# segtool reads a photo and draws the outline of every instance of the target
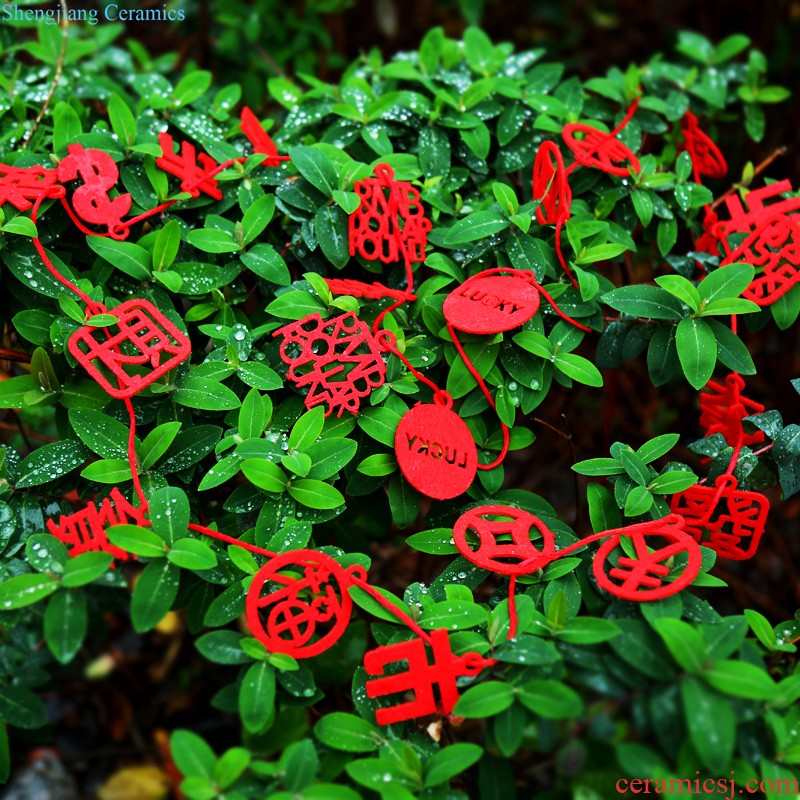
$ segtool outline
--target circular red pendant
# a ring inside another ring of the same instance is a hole
[[[454,328],[471,334],[492,334],[509,330],[519,326],[533,317],[539,309],[539,293],[536,287],[521,277],[511,275],[478,277],[467,280],[447,296],[443,306],[443,312],[446,319]]]
[[[460,553],[470,561],[480,567],[506,576],[528,574],[546,566],[553,558],[555,550],[555,541],[552,533],[539,518],[523,510],[511,507],[491,505],[476,508],[463,513],[456,522],[453,529],[453,540]],[[531,533],[540,536],[540,550],[531,540]]]
[[[297,550],[279,554],[262,567],[254,577],[247,594],[246,607],[247,622],[253,634],[270,652],[287,654],[299,659],[316,656],[335,644],[344,632],[349,622],[352,604],[348,589],[352,582],[347,571],[332,558],[320,552],[308,550]]]
[[[431,498],[442,500],[454,498],[467,490],[473,482],[477,468],[477,449],[472,435],[464,422],[450,409],[440,405],[420,404],[409,410],[401,419],[395,434],[395,452],[402,473],[412,486]]]

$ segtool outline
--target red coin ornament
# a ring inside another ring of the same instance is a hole
[[[533,317],[538,311],[540,302],[539,291],[526,277],[524,273],[499,276],[476,276],[467,280],[448,295],[443,306],[443,313],[447,321],[456,329],[473,334],[493,334],[510,330],[521,325]]]
[[[627,146],[614,136],[591,126],[579,123],[569,123],[562,128],[562,135],[566,144],[574,154],[577,163],[587,167],[597,168],[606,173],[629,178],[631,172],[638,174],[640,170],[640,164],[637,157]]]
[[[349,312],[324,321],[318,312],[278,329],[272,335],[284,337],[280,345],[280,356],[289,367],[286,378],[299,387],[308,389],[304,403],[309,409],[321,404],[326,406],[325,416],[335,413],[339,418],[345,410],[353,414],[358,413],[362,399],[385,382],[386,370],[378,342],[368,326],[353,313]]]
[[[107,527],[123,524],[130,524],[142,526],[150,525],[145,516],[146,508],[133,506],[116,487],[110,491],[110,496],[104,499],[98,508],[94,502],[90,502],[80,511],[67,515],[62,515],[57,522],[51,519],[47,519],[47,529],[69,548],[69,556],[74,557],[86,552],[99,551],[109,553],[116,559],[123,561],[135,557],[124,550],[110,543],[106,534]]]
[[[731,475],[722,475],[717,478],[715,487],[696,485],[671,498],[671,511],[682,515],[686,521],[686,530],[696,542],[715,551],[720,557],[733,560],[745,560],[754,556],[763,533],[769,511],[769,502],[761,493],[737,489],[737,480]]]
[[[696,182],[700,182],[699,177],[706,177],[717,179],[724,178],[728,170],[726,160],[717,146],[713,141],[699,126],[697,118],[692,112],[687,110],[681,122],[681,128],[684,140],[678,152],[686,151],[690,153]]]
[[[408,262],[424,262],[428,232],[431,228],[431,222],[425,216],[419,192],[410,182],[394,180],[394,171],[388,164],[382,163],[375,166],[375,177],[354,182],[354,190],[360,197],[359,207],[349,216],[349,251],[351,256],[358,254],[366,260],[379,260],[385,263],[392,263],[402,259]]]
[[[31,208],[34,202],[42,198],[52,198],[64,196],[65,189],[58,183],[58,174],[56,169],[46,169],[40,166],[21,168],[0,164],[0,206],[8,203],[19,211],[25,211]]]
[[[439,500],[451,499],[464,493],[472,484],[478,467],[477,450],[473,437],[463,420],[447,406],[438,404],[418,404],[405,413],[396,429],[394,445],[398,463],[402,473],[412,486],[427,496]]]
[[[692,582],[699,572],[702,565],[701,553],[694,540],[684,529],[684,520],[679,514],[672,514],[662,519],[638,524],[622,529],[606,540],[598,549],[593,562],[593,571],[599,587],[622,599],[637,602],[655,601],[678,593]],[[609,557],[619,544],[622,536],[631,540],[636,556],[620,555],[615,566]],[[670,575],[672,560],[680,554],[686,554],[686,563],[670,582],[665,579]]]
[[[451,713],[459,697],[456,679],[464,676],[475,677],[484,669],[497,663],[492,659],[487,659],[474,652],[468,652],[461,656],[454,655],[451,648],[448,633],[445,629],[437,629],[430,632],[430,660],[423,640],[419,638],[380,647],[365,653],[364,666],[369,677],[366,683],[367,696],[374,699],[394,695],[412,694],[412,699],[375,710],[376,722],[381,725],[388,725],[434,714],[445,715]],[[386,674],[387,665],[405,662],[405,670],[394,674]]]
[[[156,165],[166,172],[181,179],[181,189],[194,197],[198,197],[201,192],[217,200],[222,199],[222,192],[218,188],[217,179],[205,176],[219,165],[211,156],[204,153],[197,154],[195,146],[186,140],[182,142],[179,155],[174,152],[174,140],[168,133],[161,133],[158,138],[158,142],[163,154],[156,159]]]
[[[800,226],[795,219],[784,214],[778,214],[764,220],[739,246],[722,261],[721,268],[732,263],[745,262],[755,267],[757,276],[741,294],[743,298],[748,299],[760,306],[769,306],[786,293],[800,281]]]
[[[115,185],[119,176],[119,171],[112,157],[103,151],[94,149],[85,150],[81,144],[69,144],[68,155],[58,163],[58,180],[63,184],[80,178],[83,183],[74,190],[69,204],[65,203],[65,207],[83,232],[90,234],[94,232],[85,228],[81,223],[105,227],[112,238],[124,238],[127,234],[127,229],[122,226],[122,217],[130,210],[132,203],[132,195],[125,193],[110,199],[109,192]]]
[[[312,550],[295,550],[276,555],[253,576],[246,598],[246,614],[248,625],[254,636],[272,653],[281,653],[300,659],[316,656],[333,646],[343,634],[350,620],[352,604],[348,589],[352,584],[352,576],[367,577],[364,569],[358,566],[346,569],[328,555]]]
[[[745,380],[737,373],[731,373],[725,379],[724,384],[711,380],[700,394],[700,423],[705,430],[705,435],[710,436],[717,433],[721,434],[729,445],[734,446],[740,441],[745,445],[756,444],[764,441],[764,434],[761,430],[751,434],[743,433],[742,424],[743,417],[759,414],[765,411],[765,406],[745,397],[741,393],[745,386]]]
[[[241,114],[241,120],[240,129],[253,146],[254,152],[267,156],[261,162],[261,166],[279,166],[281,162],[290,160],[288,156],[278,155],[277,146],[249,107],[243,107]]]
[[[191,345],[188,337],[151,303],[143,299],[130,299],[109,311],[118,321],[103,328],[85,326],[76,331],[69,339],[68,346],[70,352],[107,394],[116,399],[130,398],[190,357]]]
[[[453,527],[453,540],[461,555],[477,566],[507,576],[529,574],[548,565],[555,556],[555,544],[553,534],[540,519],[523,510],[506,506],[491,505],[471,509],[460,516]],[[531,540],[531,534],[535,530],[540,538],[539,549]]]
[[[539,224],[556,224],[568,220],[570,216],[571,192],[561,152],[555,142],[549,140],[542,143],[537,151],[532,172],[532,198],[540,203],[536,210],[536,216]]]

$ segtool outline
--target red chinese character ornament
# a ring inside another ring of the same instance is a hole
[[[212,157],[205,153],[197,154],[195,146],[187,141],[183,141],[181,145],[180,154],[174,153],[174,140],[168,133],[161,133],[158,138],[159,145],[162,151],[162,155],[156,159],[156,165],[166,172],[181,179],[181,189],[194,197],[198,197],[201,191],[216,200],[221,200],[222,192],[218,188],[218,180],[206,175],[219,166]]]
[[[246,607],[247,621],[252,633],[270,652],[287,654],[297,659],[309,658],[320,654],[335,644],[344,632],[350,620],[352,601],[348,592],[354,577],[364,580],[367,574],[361,567],[355,566],[345,569],[329,556],[313,550],[297,550],[276,555],[254,576],[247,594]]]
[[[380,260],[385,263],[392,263],[402,259],[408,262],[424,262],[427,233],[431,228],[431,222],[425,217],[418,190],[407,181],[394,181],[394,170],[388,164],[382,163],[375,167],[375,177],[354,182],[354,190],[360,197],[360,206],[349,216],[349,251],[351,256],[357,254],[368,260]]]
[[[262,166],[279,166],[281,162],[290,160],[288,156],[279,156],[276,145],[250,108],[244,106],[241,113],[241,120],[240,129],[253,146],[254,152],[267,156],[261,161]]]
[[[577,164],[588,167],[596,168],[606,173],[628,178],[632,172],[637,175],[640,170],[640,163],[632,150],[619,140],[613,132],[609,134],[591,126],[579,123],[569,123],[562,130],[562,135],[566,144],[573,153]]]
[[[496,660],[484,658],[475,652],[468,652],[461,656],[454,655],[451,649],[448,633],[444,628],[430,631],[429,639],[431,654],[430,660],[423,640],[419,638],[380,647],[366,653],[364,659],[365,670],[371,679],[366,682],[367,696],[374,699],[391,695],[403,695],[410,692],[414,697],[389,707],[375,709],[376,721],[381,725],[388,725],[434,714],[446,715],[451,713],[459,697],[456,679],[463,676],[475,677],[485,668],[495,664]],[[386,665],[405,662],[405,671],[387,675]]]
[[[725,177],[728,170],[726,160],[717,146],[713,141],[699,126],[697,118],[692,112],[687,110],[681,122],[681,128],[684,139],[682,144],[679,148],[679,152],[687,151],[691,155],[695,182],[700,183],[703,176],[716,179]]]
[[[715,487],[696,485],[671,498],[671,511],[682,515],[686,521],[686,530],[697,543],[714,550],[720,557],[735,560],[750,559],[755,553],[764,530],[769,510],[769,503],[765,496],[757,492],[738,490],[736,478],[728,474],[717,477]]]
[[[764,441],[764,434],[761,430],[749,435],[743,432],[742,423],[744,417],[762,413],[766,409],[763,405],[747,398],[741,394],[746,382],[738,373],[731,373],[725,379],[724,385],[713,380],[708,383],[700,394],[700,424],[704,427],[706,437],[717,433],[722,434],[729,445],[734,446],[740,441],[745,445],[756,444]]]
[[[65,189],[58,183],[57,170],[36,166],[21,168],[0,164],[0,206],[9,203],[19,211],[29,210],[35,202],[42,198],[53,198],[62,197],[65,193]]]
[[[116,323],[103,328],[83,326],[70,337],[68,347],[70,352],[107,394],[116,399],[130,398],[191,356],[191,346],[188,338],[148,300],[131,298],[108,312],[119,319]]]
[[[280,356],[289,367],[286,378],[300,388],[309,387],[304,403],[309,409],[321,404],[326,404],[326,417],[333,413],[340,417],[345,410],[354,414],[358,413],[362,399],[384,383],[386,371],[379,345],[368,326],[351,312],[324,321],[318,312],[301,320],[287,325],[274,332],[273,336],[284,336],[280,346]]]

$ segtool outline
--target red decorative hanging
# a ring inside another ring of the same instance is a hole
[[[542,143],[537,151],[532,172],[532,199],[541,201],[536,210],[536,216],[539,224],[561,224],[570,218],[570,207],[572,196],[561,152],[555,142],[549,140]]]
[[[696,182],[700,183],[700,177],[707,177],[717,179],[724,178],[728,170],[726,160],[717,146],[713,141],[699,126],[697,117],[687,109],[681,121],[681,128],[684,140],[678,149],[679,153],[683,151],[688,151],[691,157]]]
[[[715,487],[696,485],[671,498],[671,510],[680,514],[686,519],[686,532],[693,536],[697,543],[714,550],[720,557],[735,560],[750,559],[755,553],[764,530],[769,510],[769,503],[765,496],[757,492],[738,490],[736,478],[728,474],[717,477]]]
[[[272,336],[284,336],[280,348],[281,359],[290,366],[286,378],[299,387],[309,387],[304,403],[309,409],[320,404],[326,404],[326,417],[335,412],[339,418],[345,410],[355,414],[359,411],[362,398],[384,383],[386,371],[378,343],[368,327],[353,312],[325,320],[317,313],[278,329]]]
[[[58,173],[56,169],[46,169],[40,166],[21,168],[0,164],[0,206],[9,203],[19,211],[26,211],[32,207],[33,202],[43,197],[55,198],[63,196],[65,192],[64,188],[58,184]]]
[[[320,654],[335,644],[343,634],[350,620],[352,604],[348,589],[353,583],[353,574],[365,579],[366,574],[363,568],[356,566],[346,569],[324,553],[311,550],[296,550],[277,555],[261,568],[251,582],[246,599],[246,617],[252,633],[270,652],[287,654],[297,659],[309,658]]]
[[[755,267],[757,276],[740,295],[762,307],[770,305],[787,292],[800,281],[800,225],[792,218],[782,213],[766,219],[731,253],[721,263],[721,268],[732,263],[745,262]]]
[[[429,659],[424,641],[419,638],[380,647],[365,653],[364,664],[368,676],[378,676],[366,682],[367,696],[373,699],[390,695],[412,693],[413,699],[397,703],[393,706],[375,709],[377,724],[388,725],[434,714],[445,715],[451,713],[459,697],[456,679],[463,676],[475,677],[485,668],[495,664],[496,660],[484,658],[475,652],[468,652],[461,656],[454,655],[450,646],[448,632],[444,629],[438,629],[430,632],[431,659]],[[405,661],[406,671],[389,675],[385,675],[385,666]]]
[[[756,444],[764,441],[764,434],[761,430],[751,434],[744,434],[742,427],[743,417],[759,414],[765,411],[765,406],[745,397],[741,393],[745,386],[745,380],[737,373],[731,373],[725,379],[724,384],[711,380],[700,394],[700,424],[704,427],[706,437],[717,433],[722,434],[729,445],[734,446],[740,441],[745,445]]]
[[[251,109],[246,106],[242,108],[240,129],[253,146],[255,153],[260,153],[268,156],[262,160],[261,165],[274,167],[279,166],[281,162],[290,160],[288,156],[278,155],[277,146],[262,125]]]
[[[465,492],[472,484],[478,467],[477,450],[473,437],[463,420],[445,404],[418,404],[405,413],[397,427],[395,437],[395,451],[401,471],[410,484],[427,496],[440,500],[451,499]]]
[[[405,291],[392,289],[378,282],[368,284],[357,280],[345,279],[326,278],[325,282],[332,293],[338,295],[348,295],[354,297],[362,297],[368,299],[378,299],[389,298],[404,302],[414,302],[418,297]]]
[[[677,593],[690,584],[699,572],[702,565],[701,553],[694,540],[684,530],[685,520],[677,514],[672,514],[662,519],[633,525],[622,529],[606,540],[598,549],[593,562],[593,571],[599,587],[623,599],[636,602],[660,600]],[[618,545],[623,535],[632,541],[636,554],[633,558],[622,554],[614,567],[608,557]],[[669,562],[683,552],[688,556],[682,571],[673,581],[665,581],[671,570]]]
[[[157,139],[163,155],[156,159],[156,165],[166,172],[181,179],[181,189],[194,197],[198,197],[201,191],[216,200],[221,200],[222,192],[218,188],[217,180],[206,175],[218,166],[217,162],[206,153],[197,154],[195,146],[187,141],[182,141],[180,154],[174,153],[174,140],[168,133],[161,133]]]
[[[110,235],[116,238],[124,238],[128,231],[121,233],[123,216],[130,210],[132,203],[132,196],[127,193],[110,198],[108,193],[115,185],[119,176],[119,171],[112,157],[103,151],[94,149],[85,150],[81,144],[69,144],[68,155],[59,162],[57,171],[58,179],[62,184],[80,178],[83,182],[72,194],[70,205],[64,204],[75,222],[105,227]]]
[[[394,170],[388,164],[382,163],[375,167],[375,177],[354,182],[354,191],[360,196],[360,206],[349,216],[349,251],[351,256],[357,254],[368,260],[380,260],[385,263],[392,263],[402,259],[408,262],[424,262],[427,233],[431,228],[431,222],[425,217],[418,190],[407,181],[394,181]]]
[[[539,518],[523,510],[506,506],[490,505],[471,509],[460,516],[453,527],[453,540],[461,555],[477,566],[507,576],[529,574],[548,565],[556,556],[554,538],[552,533]],[[531,532],[534,528],[542,538],[538,548],[531,540]],[[470,539],[477,542],[477,548],[473,548]]]
[[[614,135],[605,133],[591,126],[579,123],[571,123],[564,126],[562,133],[565,142],[575,156],[576,162],[584,166],[596,168],[606,173],[629,178],[632,169],[634,175],[640,172],[640,164],[635,154]],[[577,138],[581,133],[583,138]]]
[[[70,337],[68,345],[70,352],[107,394],[116,399],[130,398],[190,357],[191,346],[188,338],[148,300],[133,298],[122,303],[109,312],[119,321],[104,328],[83,326]]]
[[[471,334],[494,334],[515,328],[532,318],[539,309],[539,290],[527,279],[530,273],[521,272],[517,274],[487,276],[480,274],[467,280],[448,295],[443,306],[443,313],[446,319],[454,328]]]
[[[98,551],[109,553],[116,559],[123,561],[136,557],[109,542],[105,531],[107,527],[123,524],[130,524],[142,526],[149,525],[145,517],[146,507],[135,507],[122,495],[118,488],[114,487],[107,498],[103,500],[98,509],[94,502],[90,502],[81,510],[68,515],[62,515],[57,522],[51,519],[47,519],[47,528],[55,537],[68,546],[70,556],[74,557],[85,552]]]
[[[727,236],[734,233],[750,233],[762,226],[765,222],[778,215],[788,215],[800,210],[800,197],[791,197],[787,199],[776,199],[782,194],[792,191],[790,180],[782,180],[748,192],[745,199],[747,211],[737,193],[725,197],[725,203],[730,219],[719,220],[713,230],[715,237],[723,243],[727,253],[731,252],[726,240]]]

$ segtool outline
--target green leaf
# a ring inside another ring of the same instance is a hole
[[[682,319],[683,311],[680,301],[667,291],[658,286],[640,285],[620,287],[605,294],[601,298],[603,302],[615,309],[629,315],[652,319]]]
[[[26,729],[35,729],[44,726],[48,721],[46,708],[40,698],[29,689],[23,686],[13,685],[0,686],[0,717],[8,722],[11,726]]]
[[[680,438],[680,434],[663,434],[650,440],[637,449],[636,453],[643,462],[648,464],[664,455],[674,448]]]
[[[212,548],[206,543],[193,538],[185,537],[174,542],[167,554],[168,560],[180,568],[192,570],[204,570],[211,569],[217,565],[217,557]]]
[[[701,302],[701,296],[694,284],[685,278],[679,275],[665,275],[655,279],[657,284],[689,306],[693,312],[698,312]]]
[[[134,630],[140,633],[150,630],[158,624],[169,611],[177,595],[180,571],[166,559],[159,559],[148,564],[140,575],[134,587],[131,602],[131,618]]]
[[[654,500],[653,495],[647,487],[643,486],[635,486],[628,494],[625,501],[624,510],[625,517],[639,516],[649,511],[653,504]]]
[[[424,779],[423,788],[438,786],[463,773],[473,765],[478,762],[483,754],[483,748],[477,744],[465,743],[454,743],[436,752],[425,764],[423,775]]]
[[[705,686],[699,679],[687,676],[680,684],[683,710],[689,732],[689,737],[704,766],[714,774],[722,774],[728,769],[736,737],[736,720],[730,703]]]
[[[184,777],[202,777],[212,781],[217,760],[211,748],[201,737],[191,731],[178,729],[170,737],[170,748],[172,757],[176,765]]]
[[[321,249],[325,256],[336,268],[343,268],[349,260],[348,229],[347,216],[338,206],[326,206],[319,207],[315,215],[315,233]]]
[[[398,468],[397,460],[395,454],[383,453],[378,453],[364,459],[358,466],[358,471],[373,477],[382,477],[395,472]]]
[[[140,468],[147,471],[166,453],[183,425],[180,421],[173,421],[164,423],[154,428],[145,438],[140,449]]]
[[[572,470],[579,474],[593,476],[602,476],[617,475],[621,474],[625,471],[623,466],[617,459],[609,458],[592,458],[577,463],[572,466]]]
[[[293,147],[289,152],[292,164],[304,178],[327,197],[331,199],[334,189],[338,188],[338,179],[335,168],[331,160],[321,150],[314,147]]]
[[[749,46],[751,40],[747,36],[740,34],[735,34],[726,38],[715,47],[711,61],[712,64],[717,65],[726,62],[733,58]]]
[[[275,713],[275,692],[276,688],[275,669],[265,661],[252,664],[247,670],[240,686],[238,706],[243,725],[248,732],[259,733],[267,729],[273,721]]]
[[[567,622],[565,628],[555,634],[559,640],[572,644],[595,644],[609,640],[619,635],[621,631],[613,621],[594,617],[575,617]]]
[[[343,437],[329,437],[305,447],[305,454],[313,461],[307,477],[321,480],[325,480],[335,475],[352,460],[356,453],[358,446],[357,442]]]
[[[241,648],[242,634],[232,630],[220,630],[207,633],[197,639],[195,645],[200,653],[207,659],[215,663],[232,665],[250,663],[251,659]]]
[[[275,196],[271,194],[265,194],[248,207],[244,214],[242,221],[243,237],[243,242],[245,246],[249,244],[257,238],[264,230],[272,219],[275,209]]]
[[[266,307],[266,311],[274,316],[292,320],[300,320],[309,315],[325,311],[325,307],[316,297],[305,291],[290,291],[277,297]]]
[[[248,459],[242,462],[241,468],[248,480],[257,487],[269,492],[283,492],[287,485],[288,479],[280,466],[271,461],[260,459]]]
[[[496,681],[491,681],[471,687],[460,697],[453,711],[457,715],[469,718],[481,718],[498,715],[513,704],[515,691],[513,687],[507,683]]]
[[[166,550],[164,540],[155,533],[148,529],[128,524],[110,526],[107,530],[107,535],[112,544],[130,553],[150,558],[157,558],[166,556]]]
[[[147,250],[139,245],[129,242],[125,242],[103,237],[93,236],[87,236],[86,241],[90,248],[98,255],[113,266],[136,280],[147,281],[151,278],[150,268],[151,258]]]
[[[235,252],[241,249],[239,244],[232,238],[230,234],[223,230],[207,228],[198,228],[190,231],[187,235],[188,242],[194,247],[204,252],[211,253],[218,253]]]
[[[762,614],[752,609],[745,609],[743,613],[752,631],[763,645],[770,651],[775,650],[777,641],[772,625],[769,622]]]
[[[664,642],[676,662],[686,671],[692,673],[697,673],[702,670],[706,659],[705,644],[699,631],[687,623],[679,619],[669,618],[662,618],[654,621],[653,626]]]
[[[298,450],[305,451],[307,447],[314,443],[321,434],[325,420],[325,408],[320,405],[313,408],[302,415],[293,426],[289,436],[288,444],[290,450]]]
[[[69,410],[69,420],[78,437],[92,450],[105,459],[128,459],[128,440],[129,432],[128,427],[117,420],[96,410],[75,408]]]
[[[314,734],[321,743],[335,750],[360,753],[378,750],[383,738],[379,729],[367,721],[354,715],[340,712],[332,712],[322,717],[314,727]]]
[[[657,232],[657,243],[660,254],[665,258],[676,244],[678,233],[678,227],[675,218],[662,220],[658,223]]]
[[[173,92],[172,96],[173,102],[176,107],[182,107],[190,104],[197,100],[207,91],[211,84],[212,76],[210,72],[203,70],[194,70],[186,74],[178,83]]]
[[[159,271],[172,265],[179,250],[181,239],[181,230],[179,222],[173,219],[168,222],[157,232],[152,254],[152,263],[154,268]]]
[[[592,529],[596,532],[622,527],[622,519],[617,505],[612,494],[604,487],[596,483],[590,483],[587,487],[587,499]]]
[[[703,677],[710,686],[727,695],[755,700],[772,700],[778,694],[778,686],[766,671],[750,663],[744,661],[723,660],[715,663],[703,673]]]
[[[108,103],[108,110],[109,118],[113,131],[126,148],[135,142],[136,136],[136,121],[132,112],[126,103],[116,94],[112,94]]]
[[[369,436],[382,444],[393,447],[396,430],[401,418],[400,414],[387,407],[368,408],[358,416],[357,421],[360,428]]]
[[[567,686],[555,680],[533,680],[523,684],[516,689],[517,698],[522,704],[536,715],[549,719],[563,719],[579,717],[583,712],[583,704],[578,694]]]
[[[26,236],[32,238],[39,236],[35,224],[27,216],[19,215],[3,224],[1,229],[3,233]]]
[[[85,552],[69,559],[65,565],[61,579],[62,587],[73,588],[85,585],[103,576],[110,567],[113,559],[112,554],[101,552]]]
[[[418,620],[421,627],[427,630],[434,630],[440,628],[446,628],[450,630],[463,630],[485,624],[486,620],[486,613],[485,609],[471,601],[447,600],[435,604],[423,610]]]
[[[61,591],[53,595],[48,604],[44,619],[44,634],[48,647],[58,661],[63,664],[69,663],[75,656],[83,643],[88,627],[88,618],[85,595],[79,592]]]
[[[694,318],[682,319],[678,325],[676,337],[677,350],[681,365],[688,381],[696,389],[702,389],[711,378],[717,358],[717,345],[713,331],[703,320]]]
[[[558,369],[569,377],[583,384],[591,386],[599,387],[603,385],[603,379],[602,375],[595,365],[589,360],[575,354],[569,353],[558,353],[553,362]]]
[[[240,436],[244,439],[259,437],[268,424],[268,396],[266,401],[256,389],[251,389],[242,402],[238,417],[237,425]]]
[[[9,578],[0,585],[0,610],[5,611],[23,607],[35,603],[53,593],[61,585],[55,578],[47,574],[25,574]]]
[[[18,478],[16,482],[16,488],[23,488],[50,483],[76,469],[85,462],[88,452],[82,444],[74,440],[66,440],[43,445],[35,450],[22,460],[17,470]]]
[[[179,404],[190,408],[204,410],[215,411],[237,409],[240,405],[240,401],[235,392],[220,382],[203,377],[190,370],[181,380],[173,395],[174,401]]]
[[[289,483],[288,492],[291,497],[301,504],[314,509],[334,509],[342,506],[345,502],[344,496],[335,487],[320,480],[305,478],[301,478]]]
[[[650,491],[659,494],[673,494],[681,492],[698,482],[698,477],[689,471],[679,470],[673,470],[662,474],[651,481],[648,487]]]
[[[511,222],[497,211],[488,210],[475,212],[460,220],[447,231],[444,242],[446,246],[451,247],[483,239],[509,227]]]
[[[251,271],[268,282],[280,286],[288,286],[292,280],[284,260],[274,248],[267,244],[257,244],[240,257],[245,266]]]
[[[93,462],[81,471],[80,476],[89,480],[106,484],[116,484],[124,481],[131,480],[131,465],[128,460],[116,459],[107,459],[99,461]]]
[[[697,288],[699,295],[707,304],[719,299],[730,298],[737,298],[750,284],[754,277],[755,269],[752,265],[744,263],[733,263],[717,269],[707,274],[705,278],[699,284]]]

